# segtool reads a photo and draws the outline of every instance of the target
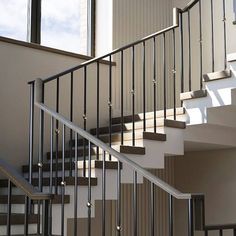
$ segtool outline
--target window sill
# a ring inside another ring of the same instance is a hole
[[[17,45],[29,48],[31,48],[39,50],[45,51],[62,55],[76,58],[81,59],[86,61],[94,58],[86,55],[84,55],[75,53],[53,48],[44,46],[38,44],[26,42],[9,38],[4,37],[0,36],[0,42],[3,42]],[[100,63],[103,64],[109,65],[109,61],[103,60],[101,60]],[[117,64],[114,62],[112,62],[113,67],[115,65]]]

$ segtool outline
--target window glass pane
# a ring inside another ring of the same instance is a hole
[[[82,54],[87,54],[87,0],[42,0],[42,21],[41,28],[42,26],[41,37],[41,44],[47,46],[53,47],[55,48]]]
[[[0,35],[6,37],[12,38],[25,41],[27,40],[27,18],[28,0],[0,0]]]

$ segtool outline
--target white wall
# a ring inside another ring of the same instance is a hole
[[[235,200],[236,196],[236,174],[235,170],[236,162],[236,152],[235,148],[230,150],[222,150],[202,152],[196,152],[188,153],[181,157],[176,158],[174,166],[175,172],[175,187],[183,192],[200,193],[205,194],[206,216],[206,224],[217,224],[236,223],[236,204]],[[186,235],[186,231],[187,227],[186,223],[187,215],[187,203],[176,202],[176,218],[175,216],[176,235]],[[208,236],[218,235],[217,232],[212,232]],[[232,233],[225,231],[225,236],[232,235]],[[203,233],[196,233],[195,236],[203,236]]]

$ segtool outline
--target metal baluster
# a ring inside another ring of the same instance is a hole
[[[135,146],[135,48],[136,47],[132,46],[132,92],[131,90],[132,98],[132,145]]]
[[[199,37],[200,53],[200,89],[204,88],[203,87],[203,82],[202,78],[203,72],[203,45],[202,30],[202,2],[203,1],[199,0],[199,31],[200,37]]]
[[[121,163],[122,162],[118,161],[118,165],[117,178],[117,226],[116,228],[117,232],[117,236],[121,236]]]
[[[219,231],[219,236],[223,236],[223,230],[221,228]]]
[[[41,191],[42,193],[43,187],[43,154],[44,136],[44,111],[42,110],[40,110],[39,125],[39,147],[38,164],[39,169],[38,176],[38,185],[39,191]],[[37,233],[40,234],[40,226],[41,228],[40,221],[40,215],[41,203],[42,202],[38,201],[38,220],[37,229]],[[44,101],[44,85],[43,83],[42,90],[42,104]],[[27,205],[27,199],[26,201],[26,205]],[[26,208],[26,206],[24,207]],[[27,216],[26,217],[27,219]]]
[[[87,126],[87,68],[85,65],[84,70],[84,112],[83,116],[84,124],[84,130],[86,130]],[[85,139],[83,139],[83,176],[86,177],[86,143],[87,143]]]
[[[34,84],[35,86],[34,82],[30,84],[30,109],[29,126],[29,182],[31,185],[32,181],[32,173],[33,159],[34,137]]]
[[[55,134],[56,132],[55,142],[56,154],[56,158],[55,175],[55,182],[54,180],[55,188],[55,194],[58,194],[58,167],[59,151],[59,132],[60,134],[59,127],[59,123],[57,119],[56,121],[56,127]],[[59,99],[60,85],[60,81],[59,76],[56,81],[56,111],[58,114],[59,110]]]
[[[194,234],[193,219],[193,201],[194,200],[190,199],[188,201],[188,236],[193,236]]]
[[[29,223],[28,225],[29,213],[29,199],[26,195],[25,198],[25,208],[24,223],[24,236],[28,236],[28,229]]]
[[[54,142],[54,119],[51,115],[50,128],[50,174],[49,178],[50,180],[49,187],[50,185],[49,190],[50,194],[54,193],[53,192],[53,158]],[[52,230],[52,201],[50,201],[49,204],[49,231],[51,234]]]
[[[78,135],[79,134],[75,133],[75,161],[74,165],[75,173],[74,179],[75,177],[74,188],[74,236],[77,236],[77,224],[78,208]]]
[[[156,117],[156,109],[157,111],[156,102],[156,85],[157,81],[156,74],[156,39],[154,36],[153,41],[153,100],[154,100],[153,104],[154,108],[153,106],[154,118],[154,132],[156,133],[157,128]]]
[[[169,194],[169,236],[173,236],[174,232],[173,234],[173,199],[172,195]]]
[[[125,144],[124,143],[124,92],[123,94],[124,86],[124,60],[123,49],[121,52],[121,76],[120,74],[121,80],[121,145]]]
[[[223,0],[223,18],[224,34],[224,69],[228,68],[227,67],[227,40],[226,25],[226,7],[225,0]]]
[[[145,40],[143,43],[143,130],[145,133],[146,129],[146,53]]]
[[[51,115],[50,128],[50,186],[49,190],[50,194],[52,194],[53,182],[53,158],[54,142],[54,133],[53,135],[54,127],[54,119]]]
[[[112,58],[110,54],[109,59],[109,145],[111,148],[112,140]],[[111,155],[109,155],[109,159],[111,162]]]
[[[102,236],[105,236],[106,234],[106,153],[107,152],[103,151],[103,158],[102,175]]]
[[[166,36],[164,32],[163,37],[163,71],[164,87],[164,95],[163,93],[164,97],[164,119],[166,119],[166,115],[167,103],[166,88],[166,81],[167,83],[166,78]]]
[[[137,173],[138,172],[134,171],[133,176],[133,236],[137,236],[138,234],[138,213],[137,206],[138,208],[137,203],[138,205],[137,198]]]
[[[213,0],[211,0],[211,31],[212,47],[212,72],[216,71],[215,70],[215,50],[214,52],[215,48],[214,35],[214,13],[213,8],[214,8],[213,4]]]
[[[96,135],[99,140],[99,116],[100,112],[99,107],[100,109],[99,105],[100,93],[99,94],[100,90],[100,76],[99,61],[97,63],[97,124]],[[99,148],[97,145],[97,151],[96,156],[97,154],[97,160],[99,160]]]
[[[156,222],[155,215],[155,184],[151,183],[150,190],[150,196],[151,200],[150,198],[151,202],[150,200],[151,208],[151,236],[154,236],[155,234],[155,227],[157,220]]]
[[[205,230],[205,236],[208,236],[208,232],[209,231]]]
[[[88,201],[87,205],[88,209],[88,229],[87,233],[89,233],[86,235],[91,236],[91,206],[92,208],[91,201],[91,143],[89,140],[88,143],[89,141],[88,145],[89,150],[88,155],[89,153],[88,158]]]
[[[179,22],[180,20],[180,25],[179,30],[180,28],[180,35],[179,33],[180,37],[180,71],[181,87],[181,93],[185,92],[184,91],[184,54],[183,49],[184,51],[183,46],[183,17],[182,13],[180,13],[180,17]]]
[[[74,83],[74,73],[72,72],[71,71],[70,87],[70,121],[73,122],[73,89],[74,85],[73,87]],[[70,148],[70,169],[69,173],[72,178],[72,167],[73,169],[72,160],[72,130],[70,130],[70,146],[69,144]]]
[[[63,236],[64,234],[64,206],[65,190],[65,184],[66,186],[65,177],[65,135],[66,129],[65,131],[65,126],[63,123],[62,132],[62,173],[61,190],[61,235]]]
[[[172,33],[173,31],[173,72],[172,70],[173,74],[173,98],[174,102],[173,100],[174,110],[173,108],[174,114],[174,120],[176,120],[176,42],[175,29],[173,29]]]
[[[48,233],[50,232],[49,229],[48,221],[49,217],[49,200],[45,200],[43,201],[42,214],[42,234],[43,236],[47,236],[51,234]]]
[[[189,58],[189,90],[190,92],[192,88],[190,87],[192,87],[191,84],[192,80],[191,82],[191,72],[192,74],[191,70],[192,72],[191,67],[191,19],[190,10],[188,10],[188,40],[189,48],[188,52],[189,50],[189,56],[188,54]]]
[[[233,236],[236,236],[236,229],[233,229]]]
[[[8,180],[8,192],[7,205],[8,203],[7,208],[7,236],[10,236],[11,234],[11,208],[12,192],[12,185],[10,180]]]

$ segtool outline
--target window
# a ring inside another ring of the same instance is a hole
[[[42,0],[41,17],[41,44],[47,46],[55,48],[78,53],[83,54],[88,54],[88,19],[87,0]]]
[[[90,55],[94,55],[94,12],[95,0],[0,0],[0,36],[17,39],[23,41],[27,41],[35,43],[41,43],[42,45],[63,50],[81,54]]]
[[[0,36],[8,37],[11,38],[24,41],[27,41],[27,33],[28,5],[28,0],[1,0],[0,3]]]

